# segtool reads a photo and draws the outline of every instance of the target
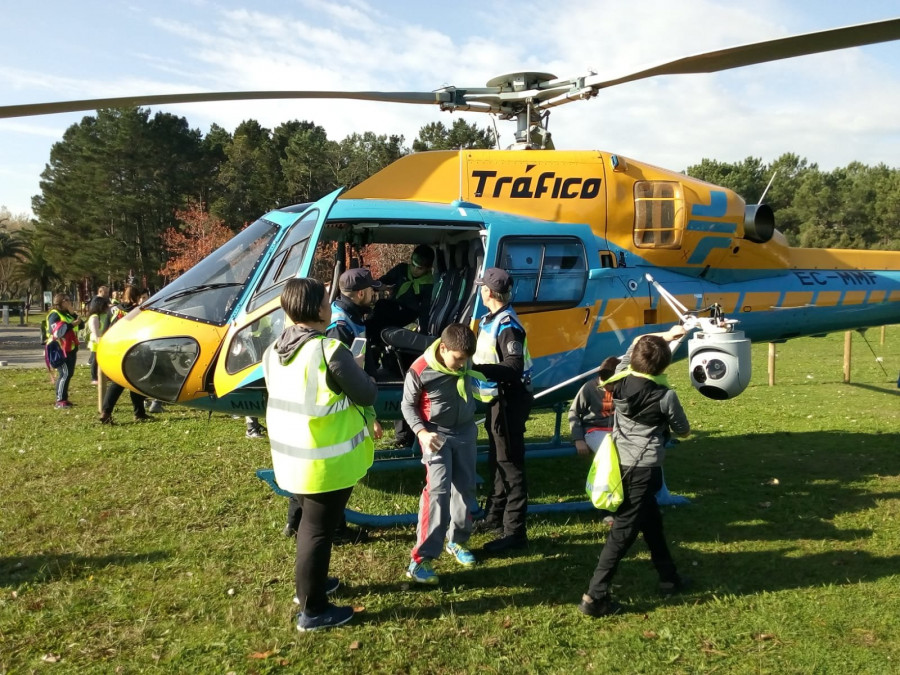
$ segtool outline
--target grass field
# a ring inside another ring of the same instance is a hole
[[[72,386],[73,411],[55,411],[46,371],[3,371],[0,380],[0,673],[230,673],[582,673],[892,673],[900,670],[900,463],[897,373],[900,363],[900,328],[893,327],[880,347],[875,329],[867,337],[884,360],[885,374],[859,336],[854,336],[854,384],[841,383],[843,335],[779,344],[777,386],[766,385],[766,345],[754,346],[754,377],[746,393],[731,401],[709,402],[690,388],[683,360],[671,368],[672,379],[696,432],[670,452],[665,470],[671,491],[691,497],[690,506],[664,508],[666,532],[681,571],[694,579],[694,590],[675,601],[655,596],[656,580],[642,541],[621,565],[614,590],[629,612],[597,621],[583,616],[574,609],[591,575],[606,532],[595,513],[531,519],[529,548],[520,556],[491,559],[468,571],[441,557],[439,589],[410,588],[403,574],[415,533],[410,527],[376,531],[365,545],[336,547],[331,570],[344,581],[336,599],[359,610],[349,626],[323,633],[298,634],[293,625],[293,544],[280,534],[287,504],[253,476],[255,469],[269,465],[268,443],[244,438],[243,421],[171,407],[149,424],[132,423],[127,396],[119,403],[117,426],[99,427],[87,370],[80,367]],[[350,507],[376,513],[414,511],[424,476],[422,470],[373,474],[355,491]],[[529,463],[532,498],[537,501],[580,500],[587,464],[574,457]],[[547,437],[553,419],[542,413],[530,422],[531,437]]]

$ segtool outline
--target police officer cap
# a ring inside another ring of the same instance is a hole
[[[355,268],[346,271],[340,276],[339,283],[340,290],[344,292],[359,291],[367,288],[380,289],[382,285],[381,281],[374,280],[369,269],[363,268]]]
[[[475,281],[476,284],[485,286],[493,292],[501,293],[505,293],[510,291],[512,287],[512,281],[509,275],[505,270],[495,267],[491,267],[486,269],[483,276]]]

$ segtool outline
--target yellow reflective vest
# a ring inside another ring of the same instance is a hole
[[[363,409],[350,401],[344,393],[336,394],[327,385],[327,362],[337,349],[346,349],[339,340],[318,335],[304,344],[287,364],[282,365],[273,345],[268,347],[263,357],[263,368],[268,394],[266,415],[275,479],[280,488],[295,494],[312,494],[335,491],[355,485],[366,473],[374,460],[374,443],[367,428]]]

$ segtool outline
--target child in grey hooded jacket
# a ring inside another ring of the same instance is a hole
[[[401,410],[405,419],[421,445],[426,474],[426,484],[421,494],[416,544],[412,550],[407,575],[417,583],[435,584],[439,581],[431,563],[440,555],[447,537],[446,550],[463,566],[472,566],[477,562],[465,545],[472,531],[471,504],[475,503],[476,427],[474,420],[475,404],[472,379],[476,374],[468,369],[468,363],[475,350],[475,336],[469,328],[461,324],[451,324],[409,369],[406,376]]]
[[[673,358],[667,342],[685,335],[682,326],[676,326],[665,333],[641,336],[634,341],[619,365],[616,375],[606,381],[606,386],[613,386],[615,413],[613,435],[618,451],[625,500],[616,511],[614,522],[601,553],[587,593],[583,595],[579,610],[586,615],[597,617],[615,613],[619,607],[610,597],[611,582],[619,564],[639,534],[643,535],[658,575],[660,593],[669,594],[684,590],[685,580],[679,576],[667,545],[660,511],[655,496],[663,484],[662,464],[665,457],[665,447],[672,434],[683,437],[690,434],[690,426],[676,393],[670,389],[663,374]]]

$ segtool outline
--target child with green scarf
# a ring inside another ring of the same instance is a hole
[[[667,595],[685,590],[686,580],[679,576],[667,545],[660,512],[655,496],[663,484],[662,464],[665,456],[665,448],[672,434],[682,437],[689,435],[690,426],[676,393],[669,388],[664,372],[671,362],[672,354],[668,343],[684,335],[684,329],[679,325],[664,333],[641,336],[635,340],[617,368],[617,374],[606,380],[603,386],[612,387],[615,410],[613,434],[618,449],[624,500],[615,512],[615,519],[601,553],[587,593],[583,595],[579,610],[589,616],[598,617],[616,613],[620,608],[610,597],[612,579],[618,566],[639,534],[643,535],[658,575],[660,592]]]
[[[422,462],[426,468],[426,483],[421,495],[416,543],[411,552],[411,561],[405,574],[415,582],[425,584],[438,584],[438,578],[431,563],[446,549],[463,567],[476,564],[475,558],[465,545],[472,531],[470,505],[475,503],[476,429],[474,418],[475,406],[472,378],[478,375],[469,370],[469,360],[475,351],[476,340],[473,332],[463,324],[451,324],[444,329],[440,337],[410,367],[406,375],[401,411],[422,448]]]

